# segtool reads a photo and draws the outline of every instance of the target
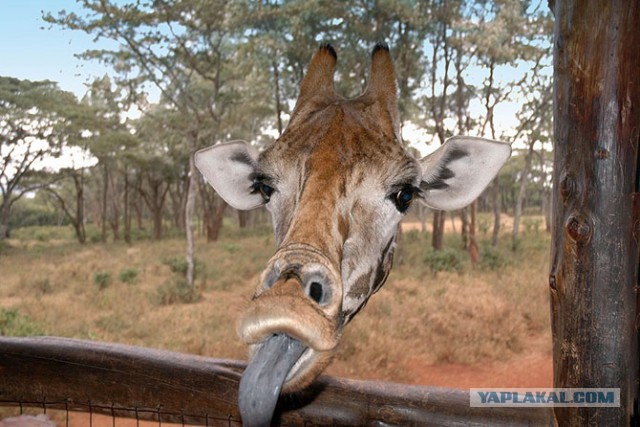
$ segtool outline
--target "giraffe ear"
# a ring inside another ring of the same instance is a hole
[[[400,132],[397,93],[396,76],[388,45],[381,42],[376,44],[372,52],[371,59],[371,67],[368,86],[365,92],[361,97],[363,99],[368,99],[372,102],[371,107],[376,115],[379,119],[379,123],[388,134],[395,137],[400,141]]]
[[[325,44],[320,47],[313,57],[301,82],[300,91],[292,116],[291,121],[301,115],[303,111],[308,110],[314,111],[318,105],[325,105],[338,98],[334,86],[334,73],[337,61],[337,55],[333,47],[329,44]]]
[[[452,210],[459,209],[468,205],[479,196],[494,178],[511,153],[511,146],[506,143],[482,138],[457,136],[449,139],[440,147],[436,151],[420,160],[423,174],[420,186],[425,204],[433,208],[443,210]]]
[[[195,164],[206,180],[225,201],[234,208],[241,210],[247,210],[255,208],[263,204],[264,200],[260,194],[253,191],[252,187],[256,166],[258,154],[256,150],[244,141],[233,141],[208,147],[197,151],[194,156]]]

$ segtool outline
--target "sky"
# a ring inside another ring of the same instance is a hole
[[[0,75],[32,80],[52,80],[58,82],[60,88],[75,93],[79,99],[86,93],[86,85],[96,78],[108,73],[109,69],[98,62],[78,59],[73,55],[96,47],[91,36],[79,31],[64,30],[57,26],[52,26],[42,20],[43,12],[51,12],[54,16],[62,9],[79,12],[83,9],[73,0],[0,0]],[[427,146],[434,138],[417,127],[410,124],[403,131],[403,138],[421,151],[423,155],[435,149],[438,144]],[[496,109],[496,122],[500,131],[515,127],[515,114],[518,108],[518,103],[505,103]],[[103,39],[100,46],[105,46]]]
[[[75,58],[73,55],[94,47],[92,37],[78,31],[63,30],[56,26],[52,27],[41,19],[44,12],[52,12],[55,16],[59,10],[75,11],[80,9],[73,0],[0,0],[0,75],[32,80],[52,80],[58,82],[61,89],[73,92],[80,98],[86,91],[85,83],[89,83],[93,78],[103,76],[107,69],[95,61],[85,61]]]

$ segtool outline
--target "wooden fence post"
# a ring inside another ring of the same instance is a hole
[[[607,425],[627,425],[639,423],[637,409],[639,371],[637,318],[640,221],[640,200],[637,195],[640,122],[640,3],[636,0],[558,0],[550,2],[555,14],[554,61],[554,128],[555,146],[553,244],[549,279],[553,338],[554,380],[555,387],[620,387],[621,404],[619,408],[555,408],[555,416],[560,426]]]

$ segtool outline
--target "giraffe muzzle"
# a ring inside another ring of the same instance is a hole
[[[286,334],[301,341],[311,349],[320,352],[334,350],[339,340],[339,325],[338,318],[342,302],[342,283],[336,268],[332,264],[322,253],[306,245],[288,245],[273,256],[263,274],[259,285],[248,309],[240,319],[238,325],[239,336],[246,344],[257,345],[273,334]]]
[[[248,367],[243,376],[241,391],[246,390],[248,396],[243,403],[249,413],[267,413],[274,399],[268,390],[287,393],[302,389],[312,382],[330,363],[340,338],[342,325],[339,319],[342,297],[342,283],[336,269],[320,251],[314,250],[305,245],[292,245],[278,251],[270,261],[247,311],[243,314],[238,323],[238,333],[242,341],[249,345],[251,357]],[[249,419],[259,419],[266,416],[248,415]],[[266,390],[262,397],[259,390]],[[274,367],[277,363],[277,375]]]

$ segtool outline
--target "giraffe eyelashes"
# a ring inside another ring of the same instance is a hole
[[[396,193],[390,196],[391,199],[394,203],[397,209],[400,213],[404,213],[408,210],[418,191],[416,188],[410,185],[405,185]]]
[[[275,191],[274,188],[262,181],[255,181],[252,185],[252,193],[259,192],[261,195],[265,203],[269,202],[272,194]]]

